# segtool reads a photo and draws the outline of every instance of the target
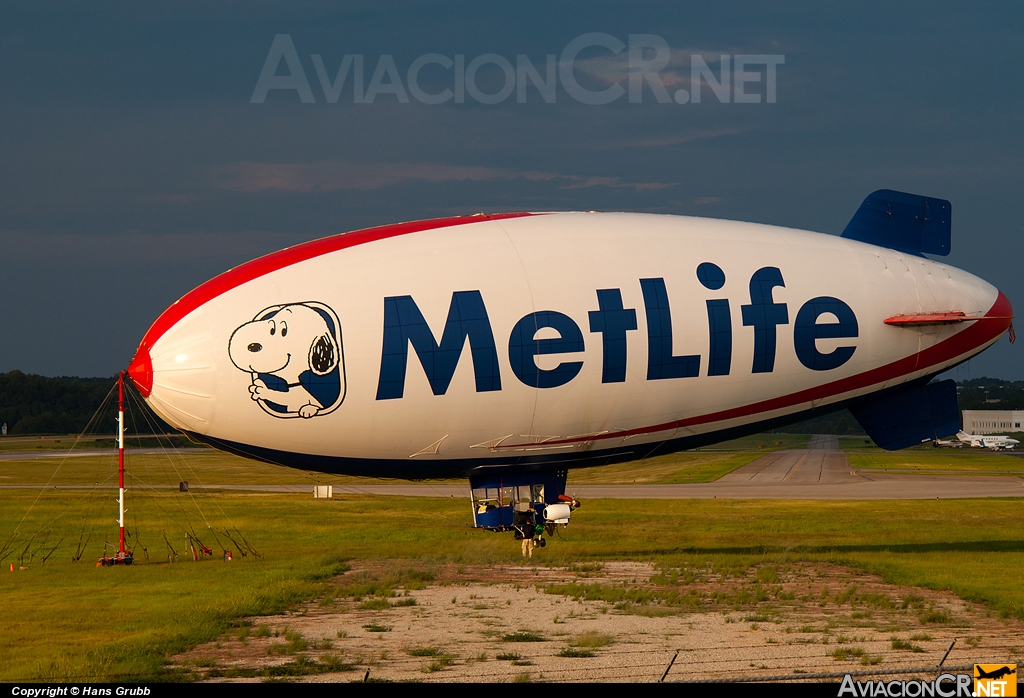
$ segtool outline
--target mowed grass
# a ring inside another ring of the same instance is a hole
[[[840,436],[838,439],[840,449],[848,451],[852,450],[859,451],[871,451],[880,453],[884,453],[870,438],[864,437],[852,437]]]
[[[81,437],[77,435],[64,435],[60,436],[39,436],[35,437],[25,436],[0,436],[0,453],[26,452],[27,453],[53,451],[109,449],[116,448],[116,440],[114,436],[97,436]],[[125,436],[126,448],[147,448],[160,446],[188,447],[191,443],[186,436],[177,434],[154,436]]]
[[[897,452],[857,453],[847,454],[852,466],[856,468],[955,473],[977,475],[1004,475],[1008,474],[1024,475],[1024,458],[984,452],[972,449],[938,449],[932,448],[927,450],[915,450],[911,449]]]
[[[806,448],[811,436],[806,434],[773,434],[759,433],[704,447],[694,450],[698,452],[707,452],[766,451],[794,448]]]
[[[0,571],[0,596],[3,600],[5,636],[15,641],[0,643],[0,681],[35,679],[115,680],[160,678],[165,657],[187,647],[216,638],[241,616],[274,613],[323,592],[326,580],[344,569],[342,557],[375,557],[374,549],[390,551],[400,557],[417,558],[425,540],[435,547],[450,547],[460,534],[468,538],[465,503],[442,499],[395,500],[388,498],[355,497],[350,499],[314,500],[311,495],[218,494],[201,497],[178,495],[181,504],[137,495],[128,501],[127,525],[135,534],[137,564],[131,567],[96,568],[105,541],[117,542],[116,501],[105,491],[83,505],[79,492],[47,490],[34,505]],[[0,539],[6,541],[36,498],[37,491],[0,491]],[[213,549],[213,556],[194,563],[184,541],[188,530]],[[222,531],[236,528],[263,557],[241,556]],[[90,540],[80,562],[70,562],[80,540]],[[168,564],[165,537],[178,553],[178,563]],[[63,542],[44,565],[38,559],[63,538]],[[233,550],[233,562],[223,562],[221,544]],[[8,571],[26,564],[32,551],[36,554],[29,570]],[[422,533],[426,522],[437,531]],[[451,532],[443,522],[463,530]]]
[[[606,466],[569,470],[567,486],[583,484],[652,484],[713,482],[724,475],[763,456],[765,451],[720,454],[692,451]]]
[[[378,478],[358,477],[320,473],[260,462],[207,448],[192,448],[181,451],[168,450],[158,453],[140,453],[136,451],[126,451],[127,485],[177,486],[182,481],[188,481],[190,486],[219,485],[302,485],[329,484],[379,484],[389,482]],[[0,460],[0,485],[75,485],[117,484],[117,454],[91,455],[86,451],[69,456],[38,457],[28,456],[22,460]],[[466,484],[464,479],[452,480],[434,480],[430,482]]]
[[[144,485],[175,487],[183,480],[193,486],[238,485],[303,485],[326,484],[349,485],[406,482],[320,473],[254,461],[207,448],[192,448],[182,451],[168,450],[162,453],[126,451],[126,466],[129,486]],[[570,484],[593,484],[643,483],[650,484],[711,482],[769,452],[785,448],[804,448],[810,436],[783,434],[759,434],[728,442],[718,446],[626,463],[570,471]],[[35,454],[14,460],[0,460],[0,485],[38,485],[65,486],[116,485],[116,454],[92,455],[86,450],[77,450],[67,458],[52,451],[45,457]],[[434,484],[467,484],[465,479],[430,480]]]
[[[130,501],[129,524],[149,551],[149,563],[137,548],[140,563],[130,568],[95,568],[101,540],[115,540],[114,505],[108,493],[89,506],[87,515],[62,515],[75,492],[46,490],[28,516],[17,539],[15,560],[29,535],[54,519],[45,548],[66,539],[44,566],[36,559],[29,570],[8,573],[9,556],[0,572],[5,642],[0,644],[0,680],[140,680],[188,678],[164,671],[164,658],[191,645],[214,640],[242,616],[270,614],[321,594],[346,560],[387,559],[392,569],[422,569],[449,562],[466,567],[522,563],[519,544],[510,536],[471,530],[466,501],[438,498],[344,496],[325,501],[298,494],[215,494],[199,501],[202,515],[166,502]],[[564,565],[606,560],[648,560],[668,567],[712,565],[719,569],[746,569],[755,564],[817,559],[857,567],[881,574],[890,582],[948,590],[1024,619],[1024,511],[1019,500],[866,501],[591,500],[530,564]],[[215,550],[212,560],[167,564],[163,533],[182,554],[183,527],[190,525]],[[202,517],[216,528],[237,527],[264,556],[221,561],[221,550]],[[0,490],[0,539],[6,540],[39,492]],[[95,535],[80,563],[68,561],[83,530]],[[29,548],[43,548],[40,534]]]
[[[597,467],[570,470],[568,484],[680,484],[712,482],[772,451],[794,448],[806,448],[811,435],[783,434],[755,434],[704,448],[629,462]]]

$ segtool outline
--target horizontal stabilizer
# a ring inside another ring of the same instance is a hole
[[[951,248],[951,206],[950,201],[883,189],[874,192],[865,199],[842,233],[842,237],[918,255],[926,253],[942,256],[948,255]]]
[[[851,407],[850,411],[877,445],[887,450],[896,450],[937,439],[957,432],[960,426],[956,387],[952,379],[886,394]]]
[[[957,311],[956,312],[907,315],[903,315],[891,317],[884,320],[884,324],[896,326],[913,326],[947,324],[951,324],[981,319],[969,317],[962,312]]]
[[[952,312],[894,316],[884,320],[885,325],[905,327],[954,324],[964,322],[980,322],[1013,320],[1012,315],[1001,315],[969,316],[959,311]]]

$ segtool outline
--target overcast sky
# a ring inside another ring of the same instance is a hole
[[[1024,192],[1024,15],[1018,2],[974,4],[890,3],[848,5],[736,3],[513,3],[499,8],[479,3],[405,3],[376,1],[341,3],[176,3],[153,11],[122,3],[3,3],[0,16],[0,369],[50,375],[111,375],[126,366],[148,325],[180,295],[227,268],[288,245],[370,225],[480,211],[601,209],[695,215],[768,223],[839,234],[868,192],[888,188],[949,199],[954,207],[951,263],[989,280],[1024,308],[1024,220],[1019,211]],[[705,85],[695,104],[691,69],[698,58],[716,76],[751,54],[767,61],[745,68],[758,76],[723,99]],[[1022,351],[1004,339],[953,376],[1024,379]],[[508,83],[502,60],[515,72],[525,60],[543,81],[550,55],[558,80],[550,95],[530,84],[492,105]],[[642,60],[664,59],[661,95],[645,81],[641,93],[630,95],[630,34]],[[285,50],[274,74],[293,88],[258,90],[262,70],[277,36],[286,34],[300,70],[290,70]],[[626,47],[584,46],[569,68],[577,90],[560,79],[568,46],[587,33]],[[466,85],[454,85],[454,74],[488,53]],[[409,67],[427,53],[435,55],[410,86]],[[768,63],[779,58],[771,101]],[[357,61],[362,60],[362,86],[353,84]],[[760,102],[735,103],[738,90]],[[344,85],[336,78],[349,59]]]

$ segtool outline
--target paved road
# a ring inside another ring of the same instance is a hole
[[[749,488],[810,485],[827,486],[865,482],[865,477],[854,473],[845,453],[839,450],[810,449],[806,450],[788,450],[773,452],[724,476],[711,485],[740,486]]]
[[[812,435],[808,444],[808,449],[839,450],[839,437],[834,435]]]

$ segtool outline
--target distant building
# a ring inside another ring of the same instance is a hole
[[[963,430],[971,434],[996,434],[1008,432],[1022,432],[1024,421],[1024,410],[963,410]]]

